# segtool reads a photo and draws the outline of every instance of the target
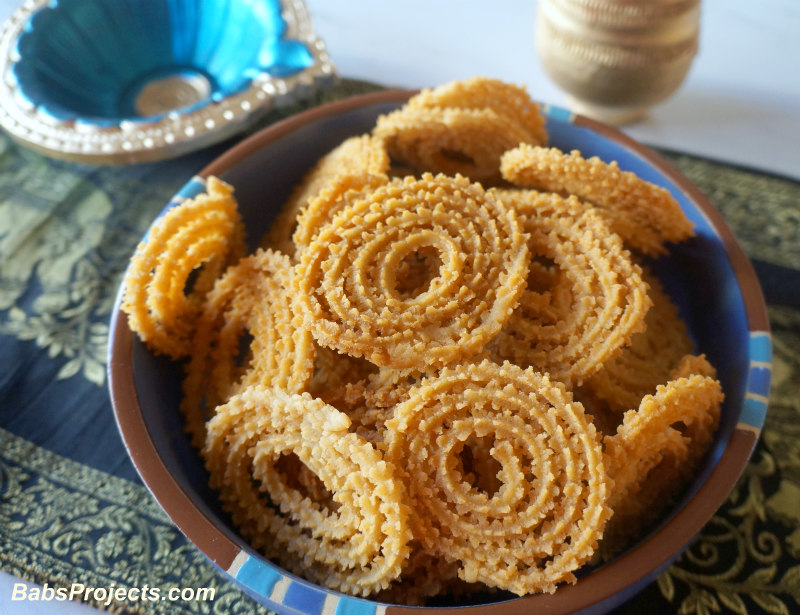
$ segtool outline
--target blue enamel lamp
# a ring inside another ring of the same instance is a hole
[[[97,163],[121,163],[151,161],[180,155],[223,139],[242,130],[275,105],[289,102],[333,81],[336,73],[322,41],[314,35],[308,11],[299,0],[29,0],[7,21],[0,36],[0,57],[3,61],[0,88],[0,125],[15,139],[36,150],[55,157]]]

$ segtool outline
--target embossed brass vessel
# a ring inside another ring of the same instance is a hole
[[[554,81],[569,94],[569,106],[576,112],[612,124],[624,124],[641,118],[653,106],[671,96],[683,82],[698,50],[700,11],[700,0],[539,0],[535,31],[536,49],[545,70]]]

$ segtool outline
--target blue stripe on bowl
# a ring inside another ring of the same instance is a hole
[[[254,592],[288,608],[310,615],[384,615],[385,606],[361,599],[330,593],[301,581],[296,581],[285,575],[276,567],[257,557],[250,556],[242,550],[227,571],[239,582]]]
[[[739,427],[743,427],[760,432],[763,425],[767,409],[767,403],[765,400],[753,398],[745,398],[739,420]]]
[[[319,615],[322,611],[323,605],[325,601],[326,593],[313,587],[296,582],[292,582],[288,587],[283,597],[282,604],[286,606],[311,615]]]
[[[197,196],[198,195],[206,192],[206,187],[205,180],[199,176],[195,176],[180,189],[170,200],[167,205],[158,215],[151,224],[143,237],[143,241],[148,241],[151,229],[171,208]]]
[[[574,113],[568,109],[548,104],[546,104],[541,106],[541,112],[549,119],[560,122],[567,123],[572,123],[574,119]]]
[[[751,367],[748,379],[748,393],[764,397],[768,397],[770,388],[771,374],[771,369],[772,368],[760,365]]]
[[[179,190],[171,201],[180,203],[185,200],[193,198],[206,191],[205,179],[195,176]]]
[[[771,363],[772,359],[772,346],[770,334],[765,332],[751,332],[749,347],[749,356],[751,362],[756,362]]]
[[[772,352],[771,335],[767,332],[757,331],[751,333],[749,343],[749,368],[746,391],[741,414],[739,418],[739,426],[758,433],[763,426],[766,416],[771,379],[772,363]]]
[[[344,596],[341,596],[336,606],[334,615],[374,615],[378,612],[377,605],[364,600],[361,600]]]
[[[235,579],[252,590],[264,596],[269,597],[275,586],[283,577],[277,569],[258,558],[248,557],[242,564],[235,574]]]

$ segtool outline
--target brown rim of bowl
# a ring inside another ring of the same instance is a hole
[[[756,432],[736,428],[716,465],[695,496],[657,533],[619,558],[582,578],[578,584],[561,587],[555,594],[537,595],[471,607],[431,607],[436,613],[476,613],[499,612],[510,615],[535,612],[544,614],[571,613],[602,602],[635,585],[667,565],[691,540],[716,512],[735,485],[749,459],[758,437]],[[111,324],[111,344],[109,350],[109,385],[115,417],[130,457],[145,483],[167,514],[184,534],[216,565],[226,571],[242,549],[201,511],[171,474],[154,444],[139,408],[132,363],[133,335],[128,326],[126,314],[119,311],[119,296]],[[649,148],[631,139],[616,129],[579,115],[572,115],[571,122],[586,127],[636,152],[679,186],[705,215],[722,240],[742,291],[749,329],[769,332],[769,323],[761,289],[752,266],[721,215],[698,189],[675,167]],[[415,92],[410,90],[388,90],[353,97],[315,107],[269,126],[240,142],[204,168],[198,176],[220,175],[269,143],[281,138],[308,122],[373,104],[405,101]],[[429,609],[388,604],[386,614],[418,614]]]

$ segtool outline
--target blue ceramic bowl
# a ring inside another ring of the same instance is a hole
[[[556,108],[545,108],[552,143],[565,150],[578,149],[586,156],[597,155],[670,190],[696,226],[696,237],[675,247],[656,263],[657,272],[682,312],[699,351],[704,352],[716,366],[726,394],[719,431],[695,478],[657,525],[611,562],[583,572],[577,584],[558,589],[555,594],[524,597],[490,596],[494,602],[461,606],[462,615],[494,613],[507,614],[605,613],[648,585],[684,548],[723,503],[747,463],[764,420],[771,373],[771,340],[763,297],[753,269],[717,210],[669,163],[616,130]],[[364,614],[431,614],[443,611],[442,607],[416,608],[382,604],[331,592],[288,573],[256,553],[235,531],[220,508],[217,495],[208,487],[208,476],[182,428],[182,418],[179,411],[181,367],[152,354],[130,333],[125,316],[117,307],[111,327],[109,371],[110,390],[119,427],[131,457],[144,480],[171,518],[208,558],[256,599],[281,614],[359,613]],[[189,181],[169,206],[204,190],[204,178],[215,174],[235,187],[252,246],[257,243],[295,184],[320,156],[348,137],[370,131],[378,115],[398,108],[409,96],[408,92],[384,92],[318,107],[270,127],[239,144]]]
[[[230,135],[282,97],[305,93],[334,72],[321,42],[314,37],[303,3],[266,0],[43,0],[26,3],[6,24],[0,43],[0,53],[6,58],[4,91],[0,91],[1,122],[12,135],[49,154],[98,162],[137,161],[176,155]]]

